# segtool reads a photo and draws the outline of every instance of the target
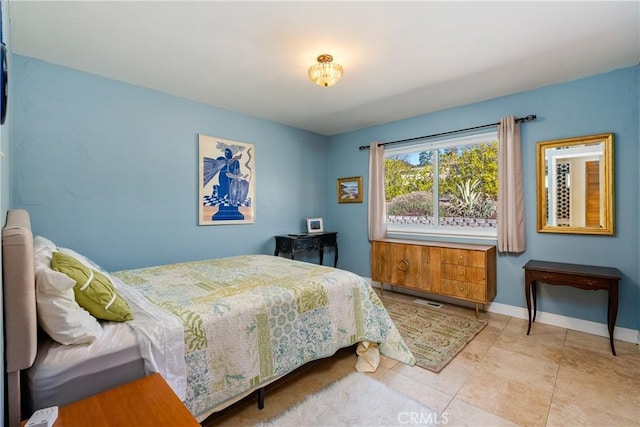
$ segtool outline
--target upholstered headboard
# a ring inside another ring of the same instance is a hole
[[[8,415],[9,426],[20,426],[21,412],[21,402],[20,371],[28,368],[33,364],[37,349],[37,324],[34,267],[33,242],[29,213],[24,210],[10,210],[7,215],[6,224],[2,231],[2,260],[5,346],[5,355],[7,375]]]

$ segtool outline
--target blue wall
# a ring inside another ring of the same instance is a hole
[[[89,255],[109,270],[245,253],[272,253],[273,235],[303,230],[305,217],[325,217],[325,229],[339,231],[341,267],[370,277],[370,245],[367,239],[366,191],[364,204],[337,204],[335,188],[336,178],[362,175],[367,188],[368,152],[357,149],[374,141],[395,140],[493,122],[503,116],[537,114],[539,120],[522,125],[527,223],[527,251],[522,255],[498,256],[498,303],[524,307],[523,266],[530,258],[617,267],[622,273],[618,325],[640,330],[639,230],[640,184],[639,169],[639,66],[343,134],[329,138],[263,120],[15,55],[12,63],[11,207],[29,209],[35,232]],[[535,167],[535,144],[539,141],[614,131],[615,135],[616,236],[541,234],[536,232]],[[198,132],[256,144],[257,197],[256,224],[234,226],[197,226],[197,137]],[[539,309],[544,311],[606,324],[605,292],[582,292],[572,288],[545,286],[539,291]]]
[[[385,142],[494,122],[507,115],[524,116],[536,113],[538,120],[521,125],[525,187],[527,251],[519,255],[498,255],[498,292],[495,302],[525,307],[523,265],[530,259],[548,260],[617,267],[622,273],[618,326],[640,329],[639,230],[639,151],[640,143],[638,119],[639,113],[639,65],[592,77],[474,104],[339,135],[331,138],[327,190],[330,196],[335,193],[335,178],[362,175],[365,182],[365,204],[338,204],[334,197],[329,197],[329,218],[340,234],[342,267],[365,276],[370,276],[370,245],[367,238],[366,194],[369,150],[359,151],[358,147],[376,141]],[[538,141],[564,138],[607,132],[615,132],[616,235],[612,237],[536,233],[536,145]],[[571,288],[542,286],[539,290],[539,310],[606,324],[606,295],[605,291],[585,292]]]
[[[305,217],[326,217],[327,179],[326,137],[267,121],[20,56],[14,56],[12,82],[13,99],[12,166],[13,208],[25,208],[30,212],[35,233],[46,236],[58,244],[73,248],[89,256],[109,270],[248,253],[272,253],[274,248],[273,234],[297,232],[305,229]],[[256,224],[215,226],[197,226],[197,145],[198,133],[255,144],[256,184]]]

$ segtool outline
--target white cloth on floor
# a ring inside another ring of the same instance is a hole
[[[380,356],[379,347],[377,343],[366,342],[362,342],[358,344],[356,351],[357,356],[358,356],[356,364],[356,370],[360,372],[375,372],[380,362]]]

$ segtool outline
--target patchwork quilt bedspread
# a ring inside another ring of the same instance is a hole
[[[414,364],[415,360],[380,301],[367,282],[359,276],[342,270],[266,255],[249,255],[159,266],[113,273],[120,280],[144,296],[147,300],[169,312],[181,320],[184,328],[184,360],[187,379],[185,404],[195,416],[205,414],[226,401],[265,382],[292,371],[310,361],[332,355],[339,349],[360,342],[379,342],[381,354],[407,364]]]

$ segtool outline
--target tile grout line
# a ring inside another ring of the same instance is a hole
[[[564,337],[561,351],[561,355],[560,359],[557,364],[557,368],[552,391],[547,411],[547,415],[545,419],[545,426],[548,425],[551,411],[558,381],[562,360],[564,356],[567,340],[567,328],[564,332]]]
[[[512,317],[508,316],[510,319],[506,322],[502,328],[498,328],[500,332],[487,348],[473,368],[469,373],[463,383],[454,394],[452,398],[449,403],[445,409],[446,410],[457,397],[457,396],[467,383],[470,379],[479,366],[486,357],[490,350],[495,344],[500,336],[504,331],[509,322],[511,321]],[[510,422],[514,422],[502,416],[484,408],[479,407],[476,405],[463,399],[458,399],[466,404],[474,407],[480,410],[491,414],[502,419],[504,419]],[[492,326],[489,319],[483,319],[488,322],[486,328]]]

